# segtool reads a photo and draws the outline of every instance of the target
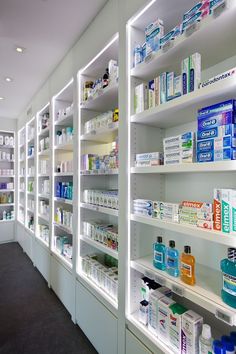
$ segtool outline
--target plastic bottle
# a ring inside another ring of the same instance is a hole
[[[164,244],[162,242],[163,240],[161,236],[158,236],[157,238],[157,242],[153,244],[153,263],[154,267],[160,270],[165,270],[166,268],[166,248]]]
[[[180,267],[181,273],[181,280],[185,283],[189,285],[194,285],[196,281],[195,278],[195,257],[191,255],[191,247],[189,246],[184,246],[184,251],[181,256],[181,263]]]
[[[174,240],[170,240],[169,243],[169,247],[167,247],[166,254],[166,269],[168,274],[172,276],[177,277],[179,276],[179,253],[177,249],[175,249],[175,242]]]
[[[3,212],[3,220],[6,220],[7,218],[7,213],[5,209]]]
[[[212,344],[213,340],[211,336],[211,328],[209,325],[205,324],[203,324],[202,331],[202,333],[200,337],[199,338],[199,354],[211,354],[212,352]]]
[[[234,308],[236,308],[236,248],[228,248],[228,258],[222,260],[221,263],[221,269],[223,273],[223,288],[221,292],[221,296],[223,301],[230,306]]]
[[[213,347],[212,345],[213,350],[213,354],[226,354],[225,348],[224,347],[221,341],[219,340],[214,340],[213,343]]]
[[[103,88],[107,87],[109,83],[109,71],[107,67],[106,70],[106,71],[104,75],[103,76]]]
[[[225,353],[228,354],[234,354],[235,352],[234,348],[234,344],[232,340],[229,336],[224,335],[224,336],[221,337],[221,341],[225,349]]]

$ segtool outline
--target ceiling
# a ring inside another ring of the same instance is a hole
[[[4,100],[0,100],[0,117],[5,118],[16,118],[26,106],[34,95],[46,80],[53,70],[81,35],[92,20],[105,4],[108,0],[4,0],[0,0],[0,96],[4,97]],[[20,46],[26,48],[25,52],[20,54],[15,51],[16,46]],[[6,82],[4,77],[9,77],[13,78],[13,82]]]

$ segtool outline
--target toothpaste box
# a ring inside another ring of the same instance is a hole
[[[181,35],[182,29],[182,25],[178,25],[166,34],[160,39],[160,44],[161,48],[163,47],[172,41],[177,37],[180,35]]]
[[[181,147],[185,148],[189,148],[193,146],[193,141],[195,138],[195,133],[193,132],[189,132],[182,134],[183,135],[174,136],[163,139],[163,143],[164,149],[167,147],[175,145],[177,143],[181,144]]]
[[[198,219],[200,220],[197,220],[197,227],[205,229],[207,229],[211,230],[213,227],[213,223],[212,221],[202,220]]]
[[[181,336],[182,322],[182,318],[183,314],[188,310],[183,306],[177,303],[172,305],[169,308],[169,337],[170,345],[175,353],[180,353],[181,347]]]
[[[184,59],[183,59],[181,63],[181,67],[182,83],[182,94],[184,95],[188,93],[189,91],[189,57]]]
[[[160,42],[161,36],[162,38],[164,34],[164,30],[163,21],[159,19],[156,20],[148,25],[145,29],[146,45],[146,55],[147,57],[150,53],[158,51],[160,48]]]
[[[200,152],[215,150],[221,150],[227,148],[236,147],[236,138],[232,138],[231,136],[226,136],[222,138],[214,138],[210,139],[202,140],[197,141],[197,151]]]
[[[197,151],[197,162],[211,162],[216,161],[231,160],[235,160],[236,158],[236,149],[234,148],[224,148],[226,149],[218,150],[211,150],[202,152]]]
[[[168,73],[167,74],[167,100],[169,100],[173,99],[174,95],[174,72],[170,72]]]
[[[134,110],[136,114],[139,113],[143,112],[144,110],[148,109],[148,85],[144,83],[141,84],[135,87],[134,106]]]
[[[222,221],[221,210],[222,194],[222,190],[220,189],[214,189],[214,195],[213,210],[214,214],[213,229],[216,231],[221,231],[222,227]]]
[[[181,353],[184,354],[191,354],[195,353],[198,354],[199,352],[199,338],[202,332],[203,318],[192,310],[189,310],[183,314],[182,319],[181,340]]]
[[[209,14],[209,11],[201,10],[203,11],[199,11],[192,15],[190,18],[183,21],[182,26],[182,33],[183,33],[192,26],[196,25],[198,23],[203,19]]]
[[[178,77],[177,75],[174,79],[174,98],[176,98],[182,95],[182,77],[180,74]]]
[[[169,315],[170,311],[169,309],[171,305],[175,304],[175,301],[167,297],[162,297],[164,298],[159,299],[158,304],[158,336],[160,336],[165,342],[169,342]]]
[[[211,0],[210,3],[210,11],[211,15],[212,13],[217,7],[222,6],[226,6],[226,0]]]
[[[134,50],[133,54],[134,52],[133,59],[134,59],[133,66],[135,67],[143,61],[142,51],[142,47],[141,45],[137,45],[134,49]]]
[[[150,80],[148,86],[149,86],[148,95],[148,108],[152,108],[155,107],[155,87],[154,80]]]
[[[160,75],[160,104],[162,104],[166,102],[167,100],[167,72],[165,72]]]
[[[235,124],[236,122],[236,111],[229,111],[227,112],[217,113],[213,115],[204,116],[202,117],[198,117],[198,131],[200,131],[213,128],[220,126],[227,125]]]
[[[209,106],[205,107],[199,110],[198,111],[198,119],[200,119],[204,117],[213,116],[217,115],[221,113],[236,111],[236,100],[228,100]],[[225,124],[229,124],[230,123],[225,123]],[[219,125],[223,125],[223,124],[219,124]]]
[[[209,15],[210,1],[211,0],[202,0],[195,5],[188,11],[183,15],[183,21],[185,21],[192,17],[195,14],[200,11],[205,11],[207,15],[208,13]]]
[[[136,162],[149,161],[155,160],[154,161],[161,159],[163,154],[159,152],[149,152],[151,153],[146,153],[136,154]]]
[[[222,138],[229,135],[235,138],[236,136],[236,124],[227,124],[229,125],[218,126],[214,128],[204,130],[200,131],[197,132],[197,140],[200,140],[214,138]]]
[[[212,213],[212,204],[210,203],[201,202],[191,201],[183,201],[181,204],[182,211],[183,210],[188,210],[190,209],[198,211],[196,212],[207,213]]]
[[[166,287],[162,287],[150,294],[149,299],[149,304],[148,323],[148,328],[156,337],[158,334],[158,301],[163,297],[171,297],[172,293],[171,290]]]
[[[139,207],[152,208],[153,206],[153,202],[150,200],[139,199],[136,199],[133,201],[133,205]]]
[[[154,92],[155,102],[155,106],[161,105],[160,104],[160,78],[159,76],[155,78],[154,81]]]
[[[221,200],[221,205],[222,223],[222,232],[226,233],[230,233],[230,222],[231,224],[230,202],[231,190],[229,189],[222,189]]]
[[[200,85],[201,79],[201,54],[197,53],[193,53],[189,58],[189,92],[192,92],[198,89]]]
[[[200,88],[203,88],[216,83],[232,77],[236,76],[236,68],[232,68],[232,69],[225,71],[225,72],[215,76],[205,81],[200,84]]]
[[[231,228],[230,226],[231,233],[236,234],[236,190],[231,190],[230,195],[230,205],[231,209],[230,212]]]

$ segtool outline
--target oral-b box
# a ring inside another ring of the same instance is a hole
[[[221,231],[222,227],[222,220],[221,209],[222,193],[222,189],[214,189],[214,197],[213,208],[214,216],[213,227],[215,231]]]
[[[198,152],[197,150],[197,162],[211,162],[216,161],[231,160],[235,160],[236,158],[236,149],[234,148],[225,148],[227,149],[217,150],[213,150],[202,152]]]
[[[204,117],[213,116],[217,115],[221,113],[236,111],[236,100],[228,100],[226,101],[220,102],[216,104],[210,106],[204,107],[199,110],[198,111],[198,119],[203,119]]]
[[[185,21],[189,19],[198,12],[200,11],[204,11],[205,12],[205,16],[209,14],[210,4],[210,0],[202,0],[195,5],[188,11],[183,15],[183,21]]]
[[[175,303],[176,302],[167,297],[164,297],[160,299],[158,303],[158,336],[168,343],[169,339],[169,320],[168,322],[169,316],[169,307]]]
[[[160,104],[166,103],[167,99],[167,72],[165,72],[160,75]]]
[[[181,340],[181,353],[184,354],[192,354],[194,353],[199,354],[199,338],[202,332],[203,318],[192,310],[189,310],[183,314],[182,319]]]
[[[226,233],[230,233],[231,216],[230,209],[230,200],[231,190],[229,189],[222,189],[221,200],[221,204],[222,222],[222,232]]]
[[[193,53],[189,58],[189,92],[192,92],[198,89],[200,85],[201,79],[201,54],[197,53]]]
[[[198,130],[200,131],[213,128],[220,126],[234,124],[236,123],[236,112],[234,111],[229,111],[227,112],[219,113],[217,114],[200,117],[198,117]]]
[[[175,76],[174,72],[171,72],[167,73],[167,101],[173,99],[174,95],[174,76]]]
[[[197,140],[201,140],[213,138],[222,138],[226,136],[229,136],[236,137],[236,124],[230,124],[222,126],[217,126],[217,127],[200,131],[197,132]]]
[[[163,20],[158,19],[157,20],[151,23],[145,28],[146,46],[146,55],[148,56],[150,53],[158,51],[160,48],[160,40],[162,36],[163,38],[164,32]]]
[[[231,222],[230,223],[230,227],[231,233],[236,234],[236,190],[231,190],[230,195],[230,218]]]
[[[210,139],[202,140],[197,141],[197,151],[200,152],[208,151],[213,150],[221,150],[227,148],[231,148],[231,147],[235,148],[236,146],[236,138],[232,138],[231,136],[226,136],[222,138],[214,138]]]
[[[209,14],[209,11],[207,12],[204,10],[200,11],[199,11],[194,14],[188,19],[184,21],[183,20],[182,27],[182,33],[183,33],[190,27],[195,25],[201,21],[203,19]]]
[[[226,0],[211,0],[210,3],[210,11],[211,15],[212,13],[217,7],[222,6],[226,6]]]
[[[183,26],[179,25],[178,25],[166,34],[160,39],[160,44],[161,48],[165,46],[167,44],[172,41],[177,37],[180,35],[181,35],[182,30],[181,27]]]
[[[184,59],[183,59],[181,63],[181,67],[182,83],[182,94],[184,95],[188,93],[189,91],[189,57]]]

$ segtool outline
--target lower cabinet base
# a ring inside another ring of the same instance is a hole
[[[35,240],[34,243],[34,264],[47,282],[50,284],[50,254],[49,250],[44,247],[40,242],[40,241]]]
[[[154,354],[146,348],[129,330],[126,330],[126,354]],[[161,350],[160,352],[155,352],[155,354],[162,354]]]
[[[76,283],[76,320],[79,326],[88,338],[98,352],[100,354],[117,354],[117,318],[94,296],[77,280]]]
[[[17,227],[16,234],[16,240],[21,246],[23,250],[28,256],[31,260],[32,262],[33,260],[33,254],[32,250],[33,244],[32,246],[33,240],[33,234],[22,225],[19,223],[17,223],[16,229]]]
[[[15,222],[13,221],[7,221],[5,222],[1,221],[0,224],[0,244],[3,243],[11,242],[15,240]]]

